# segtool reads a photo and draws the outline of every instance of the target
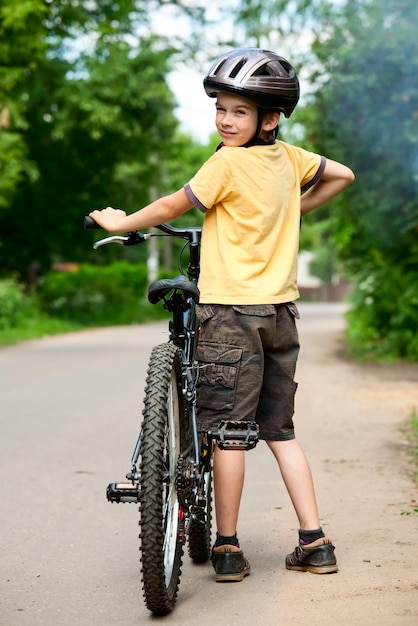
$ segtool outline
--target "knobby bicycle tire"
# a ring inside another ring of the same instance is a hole
[[[183,551],[183,545],[179,531],[181,519],[176,487],[176,474],[178,457],[185,444],[185,433],[183,399],[181,387],[181,371],[178,350],[172,343],[156,346],[151,353],[147,374],[143,414],[143,437],[141,453],[140,478],[140,527],[142,578],[144,598],[147,608],[156,615],[168,614],[174,607],[179,589]]]

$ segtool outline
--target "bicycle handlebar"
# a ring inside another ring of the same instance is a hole
[[[85,216],[84,219],[84,228],[85,230],[89,229],[93,229],[102,230],[102,227],[97,224],[91,217],[87,216]]]
[[[163,223],[156,226],[159,230],[168,235],[189,240],[190,242],[199,240],[201,232],[201,226],[194,226],[182,228],[172,226],[166,223]],[[93,229],[100,230],[104,230],[90,216],[84,216],[84,229],[89,230]],[[139,243],[144,240],[148,239],[150,235],[147,236],[137,232],[137,239],[131,243]]]

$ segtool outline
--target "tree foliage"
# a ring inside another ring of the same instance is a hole
[[[248,13],[240,13],[244,21],[251,18],[251,29],[256,28],[255,14],[262,16],[261,25],[281,21],[281,31],[291,33],[293,42],[304,34],[306,39],[299,39],[303,64],[300,74],[310,82],[310,94],[302,99],[300,111],[295,114],[294,121],[302,123],[305,131],[304,145],[352,167],[356,175],[356,183],[328,206],[307,217],[315,222],[315,234],[322,230],[324,246],[335,248],[354,282],[354,308],[350,317],[349,336],[360,351],[418,360],[418,343],[416,337],[418,310],[418,82],[418,40],[415,26],[418,22],[418,4],[413,0],[350,0],[338,2],[316,2],[272,0],[268,3],[246,0],[240,4]],[[266,29],[259,40],[267,47],[278,38]],[[297,49],[289,58],[298,57]]]
[[[150,12],[165,2],[138,0],[24,0],[4,0],[0,7],[0,265],[4,275],[14,272],[23,277],[33,261],[46,270],[56,260],[83,260],[92,234],[82,232],[82,216],[93,208],[113,204],[131,211],[148,202],[151,187],[164,191],[170,186],[167,176],[167,161],[180,159],[185,145],[177,139],[177,121],[174,114],[176,104],[166,82],[172,57],[181,53],[177,36],[171,41],[153,35],[150,29]],[[203,5],[180,0],[172,3],[173,9],[193,20],[201,19]]]
[[[29,157],[29,150],[24,135],[29,125],[25,115],[28,98],[24,85],[39,68],[46,54],[46,45],[42,23],[47,8],[42,0],[4,2],[0,7],[0,173],[0,213],[9,207],[15,191],[21,181],[25,178],[34,183],[39,174],[36,164]]]
[[[350,335],[356,346],[373,354],[418,359],[418,343],[416,337],[418,306],[418,85],[418,42],[413,26],[418,20],[418,5],[412,0],[349,3],[335,22],[332,37],[318,41],[314,49],[330,80],[324,80],[316,94],[314,123],[311,128],[316,146],[350,164],[356,173],[356,183],[347,195],[345,205],[330,214],[328,228],[333,232],[340,257],[355,279],[355,309],[351,314]]]

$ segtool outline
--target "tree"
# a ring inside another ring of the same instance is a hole
[[[174,113],[175,103],[166,81],[172,56],[179,53],[177,37],[171,42],[149,33],[149,10],[165,2],[138,0],[92,0],[53,0],[5,0],[0,8],[0,164],[3,168],[0,184],[0,266],[4,274],[15,272],[24,277],[28,267],[34,260],[46,270],[54,260],[80,260],[85,254],[90,236],[82,232],[82,216],[94,207],[112,203],[131,210],[149,201],[149,188],[163,179],[161,164],[179,151],[173,144],[177,125]],[[184,11],[193,21],[201,17],[202,7],[196,2],[191,10],[188,1],[171,3],[178,12]]]
[[[355,308],[351,315],[350,335],[362,351],[418,360],[418,342],[416,334],[416,323],[418,312],[418,129],[418,85],[415,79],[418,73],[418,42],[413,26],[418,18],[418,5],[412,0],[381,0],[376,2],[349,3],[335,21],[331,38],[318,40],[315,51],[329,78],[315,94],[315,118],[311,127],[311,139],[318,148],[348,162],[356,173],[356,182],[346,197],[350,201],[330,214],[329,225],[334,234],[340,256],[355,279]]]
[[[9,206],[14,193],[20,182],[26,178],[33,182],[39,175],[36,163],[30,160],[24,134],[28,126],[25,114],[28,99],[23,86],[32,74],[36,72],[45,57],[47,46],[45,40],[45,31],[42,25],[46,12],[45,3],[41,0],[33,0],[22,3],[18,0],[10,0],[0,5],[0,173],[0,214]]]
[[[418,4],[413,0],[351,0],[339,3],[272,0],[268,3],[245,0],[240,5],[244,26],[251,20],[254,29],[256,11],[263,16],[261,22],[274,26],[275,16],[280,15],[280,32],[292,36],[284,41],[281,50],[304,34],[311,43],[301,54],[304,65],[300,74],[309,80],[310,90],[292,119],[304,126],[304,146],[348,164],[356,173],[356,183],[328,206],[315,211],[307,220],[320,225],[314,231],[324,231],[324,245],[335,247],[354,283],[354,308],[350,316],[349,335],[360,351],[403,358],[418,359],[418,342],[416,328],[418,313],[418,82],[418,41],[414,26],[418,19]],[[258,40],[268,46],[274,38],[266,28]]]

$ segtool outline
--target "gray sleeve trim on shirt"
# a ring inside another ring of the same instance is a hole
[[[305,192],[316,184],[320,178],[325,168],[326,163],[326,159],[324,156],[320,156],[321,159],[319,167],[314,177],[307,183],[301,188],[302,193],[304,193]]]
[[[195,195],[192,190],[189,183],[187,183],[184,187],[185,192],[189,199],[200,211],[204,213],[208,210],[199,200]]]

